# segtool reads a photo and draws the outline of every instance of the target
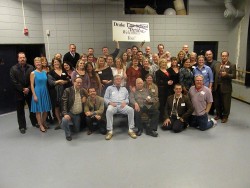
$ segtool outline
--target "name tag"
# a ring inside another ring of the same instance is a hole
[[[64,73],[62,73],[62,75],[67,75]]]
[[[185,106],[185,103],[181,103],[181,106]]]
[[[99,71],[98,74],[102,74],[102,71]]]
[[[151,89],[152,92],[155,92],[155,89]]]
[[[230,68],[230,66],[228,65],[226,65],[225,68]]]
[[[202,73],[206,73],[206,70],[203,70]]]
[[[113,90],[112,95],[115,95],[115,92]]]
[[[204,95],[206,93],[203,91],[201,91],[201,94]]]

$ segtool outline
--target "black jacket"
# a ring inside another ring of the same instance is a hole
[[[29,88],[30,90],[30,74],[34,69],[35,68],[31,65],[27,64],[24,66],[24,70],[26,70],[23,72],[21,67],[19,63],[11,67],[10,72],[10,77],[11,81],[14,86],[16,92],[17,98],[18,99],[24,99],[23,88]],[[30,92],[31,94],[31,89]]]
[[[75,101],[75,90],[73,85],[72,87],[68,88],[65,89],[63,93],[62,100],[62,112],[63,116],[69,113]],[[86,99],[88,95],[86,90],[82,88],[81,87],[80,92],[81,98],[86,97]],[[84,111],[84,105],[83,107],[83,113]]]

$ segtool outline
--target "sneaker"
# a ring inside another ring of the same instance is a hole
[[[128,131],[129,136],[134,139],[138,138],[137,137],[134,131]]]
[[[213,127],[217,125],[217,121],[213,118],[211,118],[211,120],[213,123]]]
[[[106,140],[110,140],[111,139],[113,135],[112,131],[108,131],[108,132],[105,137]]]

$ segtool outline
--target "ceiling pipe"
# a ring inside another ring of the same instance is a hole
[[[224,17],[227,18],[241,18],[245,15],[244,11],[236,9],[233,5],[232,2],[232,0],[224,0],[224,2],[226,9],[224,12]]]

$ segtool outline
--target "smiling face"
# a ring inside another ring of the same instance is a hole
[[[41,70],[42,69],[42,65],[41,60],[39,57],[36,57],[34,60],[34,65],[36,68],[37,69]]]
[[[146,83],[148,84],[152,84],[153,83],[153,79],[152,76],[148,76],[146,79]]]
[[[137,78],[136,81],[136,89],[139,90],[143,89],[143,80],[141,78]]]
[[[82,84],[82,79],[79,77],[77,77],[74,82],[74,86],[76,89],[80,89]]]
[[[190,59],[187,59],[184,63],[183,65],[185,68],[189,68],[191,66],[190,63]]]
[[[195,88],[198,89],[202,88],[203,86],[203,76],[199,75],[198,74],[195,78]]]
[[[182,86],[178,84],[176,85],[175,85],[174,89],[175,95],[180,96],[182,92]]]
[[[66,71],[70,70],[70,66],[66,63],[65,64],[64,62],[63,67]]]

